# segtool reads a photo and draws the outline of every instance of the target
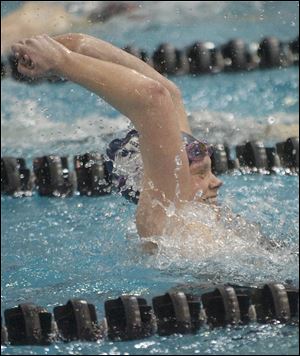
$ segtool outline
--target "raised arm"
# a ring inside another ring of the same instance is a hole
[[[140,59],[113,45],[100,39],[87,35],[79,33],[70,33],[53,37],[57,41],[64,45],[72,51],[91,57],[121,65],[134,70],[160,83],[169,91],[174,105],[175,113],[179,124],[180,130],[191,134],[191,130],[188,121],[187,115],[182,100],[181,93],[176,85]]]
[[[174,202],[189,199],[191,195],[189,181],[190,177],[187,157],[182,143],[179,124],[177,120],[173,102],[169,91],[160,83],[132,69],[127,68],[121,65],[93,58],[71,51],[48,36],[44,35],[29,39],[17,44],[12,47],[14,54],[21,60],[18,69],[22,74],[32,77],[38,77],[47,74],[51,74],[64,76],[94,92],[130,119],[140,134],[140,143],[144,169],[146,185],[165,195],[166,199]]]

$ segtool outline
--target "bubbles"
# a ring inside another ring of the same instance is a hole
[[[194,201],[196,201],[202,198],[203,194],[203,192],[204,191],[201,190],[197,191],[196,195],[195,193]]]
[[[6,102],[1,109],[1,150],[8,155],[25,155],[28,151],[30,155],[38,155],[42,152],[46,154],[73,154],[93,150],[103,152],[113,136],[124,133],[128,129],[129,120],[122,116],[111,118],[105,107],[102,114],[94,111],[97,98],[85,97],[85,105],[74,105],[74,102],[82,103],[83,97],[78,88],[74,87],[75,91],[71,103],[69,93],[70,85],[60,86],[41,85],[43,92],[42,97],[37,98],[35,88],[23,85],[14,81],[6,80],[2,87],[2,102]],[[57,100],[57,95],[62,96],[63,100]]]
[[[236,176],[236,179],[248,181],[239,185],[239,189],[235,189],[236,197],[233,193],[224,200],[223,206],[213,206],[198,202],[203,196],[203,192],[199,191],[194,200],[178,210],[173,203],[164,206],[158,201],[152,201],[153,208],[160,206],[165,212],[167,218],[164,231],[160,236],[154,236],[149,240],[157,246],[157,252],[152,258],[150,265],[165,271],[171,271],[176,274],[184,270],[188,274],[204,280],[210,279],[214,281],[242,283],[259,282],[267,280],[284,280],[289,277],[295,282],[295,270],[293,266],[297,265],[298,255],[294,253],[294,247],[288,247],[276,242],[276,235],[269,230],[269,236],[264,236],[260,224],[247,222],[241,215],[234,214],[226,202],[240,201],[246,211],[255,212],[254,221],[266,222],[266,231],[270,225],[270,219],[264,217],[264,211],[269,211],[271,216],[276,213],[276,205],[271,205],[279,199],[269,198],[271,185],[276,191],[286,186],[279,181],[274,186],[274,180],[258,183],[258,176]],[[128,161],[125,162],[122,173],[128,173]],[[262,194],[267,194],[267,198],[260,198]],[[253,184],[257,184],[258,189],[253,189]],[[235,185],[233,176],[230,181]],[[297,231],[297,225],[293,230]],[[150,182],[150,186],[155,187]]]
[[[291,278],[295,283],[295,270],[293,266],[298,265],[298,255],[293,250],[276,243],[270,238],[264,236],[260,230],[259,225],[248,222],[240,216],[232,213],[229,207],[213,207],[195,202],[185,206],[181,211],[175,211],[171,205],[166,208],[166,215],[170,218],[163,235],[150,239],[158,245],[158,253],[152,257],[152,264],[164,271],[181,275],[181,271],[203,281],[211,280],[215,282],[252,283],[258,283],[270,280],[279,280],[283,281],[287,278]]]
[[[239,145],[242,142],[255,139],[256,140],[261,140],[264,142],[273,142],[286,140],[289,137],[297,136],[299,131],[298,116],[293,114],[287,114],[275,113],[266,117],[256,118],[249,116],[241,117],[232,113],[221,113],[210,111],[203,111],[199,112],[195,111],[189,118],[192,130],[195,136],[206,140],[211,143],[229,142],[231,146]]]
[[[276,120],[275,119],[273,116],[269,116],[268,118],[268,122],[270,125],[274,124]]]
[[[115,158],[115,162],[113,172],[117,176],[122,177],[126,177],[126,182],[124,186],[120,190],[125,191],[130,188],[134,191],[139,191],[142,189],[143,173],[143,164],[141,155],[139,152],[135,152],[126,156],[118,155]],[[149,183],[152,184],[154,183]]]
[[[296,97],[290,96],[286,96],[283,100],[283,105],[287,107],[291,107],[296,106],[298,102],[298,98]]]
[[[178,154],[175,158],[176,168],[177,170],[180,169],[180,168],[182,165],[183,164],[181,159],[179,155]]]
[[[168,207],[165,209],[166,213],[166,214],[169,218],[175,215],[176,211],[176,208],[174,203],[170,203]]]

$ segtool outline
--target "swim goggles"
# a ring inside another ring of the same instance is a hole
[[[184,141],[186,144],[186,150],[189,161],[190,164],[195,161],[199,161],[203,160],[205,156],[207,156],[211,157],[213,153],[213,147],[210,145],[205,141],[200,141],[196,139],[192,136],[184,132],[182,132],[182,136]]]
[[[132,154],[139,152],[139,145],[137,139],[139,135],[136,130],[132,130],[122,139],[115,139],[109,144],[109,148],[107,149],[107,153],[110,159],[114,161],[117,156],[125,157]],[[207,154],[210,158],[213,153],[213,147],[203,140],[201,142],[188,133],[182,132],[182,138],[186,146],[186,150],[190,165],[194,161],[202,161]]]

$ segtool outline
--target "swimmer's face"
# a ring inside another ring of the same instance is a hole
[[[216,177],[212,172],[211,167],[211,159],[207,154],[202,161],[195,161],[191,163],[190,167],[190,171],[192,179],[194,197],[197,193],[202,192],[201,198],[198,199],[212,204],[216,203],[216,199],[218,192],[218,190],[221,186],[223,184],[221,180]]]

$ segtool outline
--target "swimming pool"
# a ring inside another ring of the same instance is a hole
[[[180,257],[174,245],[155,256],[145,255],[142,251],[134,225],[135,206],[116,194],[99,198],[75,197],[63,199],[40,198],[37,194],[20,200],[1,195],[2,248],[1,271],[1,298],[2,310],[23,302],[31,301],[50,310],[72,297],[83,298],[96,305],[99,318],[104,317],[104,301],[125,294],[138,294],[150,300],[179,284],[193,284],[211,282],[249,284],[288,280],[299,286],[297,250],[299,230],[298,215],[299,197],[298,176],[223,175],[224,185],[220,194],[220,201],[250,221],[260,225],[264,234],[272,239],[284,241],[285,245],[278,253],[263,254],[245,245],[243,250],[232,250],[203,259],[190,253],[190,258]],[[52,153],[72,156],[92,150],[103,152],[108,142],[128,130],[128,122],[96,96],[70,83],[29,86],[6,79],[1,82],[2,105],[1,110],[1,156],[11,155],[26,158],[29,167],[34,157]],[[230,139],[234,145],[248,138],[263,138],[265,142],[273,143],[285,138],[286,132],[298,124],[298,67],[284,69],[197,77],[184,76],[173,78],[183,92],[184,101],[193,118],[192,123],[195,133],[209,138],[213,142]],[[257,41],[263,36],[272,34],[285,41],[298,36],[298,2],[250,2],[245,5],[240,2],[169,4],[160,2],[152,6],[142,3],[141,13],[146,10],[151,14],[146,19],[113,19],[102,27],[95,25],[86,31],[122,46],[132,43],[151,52],[163,40],[182,48],[200,39],[209,40],[219,44],[238,35],[248,41]],[[1,350],[3,354],[273,354],[298,354],[298,328],[286,325],[252,325],[234,328],[201,329],[196,335],[157,337],[128,342],[58,343],[48,347],[6,347]],[[1,11],[8,11],[10,5],[1,2]],[[245,231],[245,236],[251,239],[251,231]]]

